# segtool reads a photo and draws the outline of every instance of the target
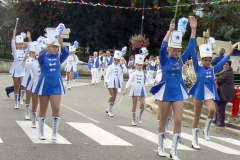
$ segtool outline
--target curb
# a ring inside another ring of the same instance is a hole
[[[225,123],[226,127],[217,127],[213,125],[211,127],[211,132],[213,133],[225,135],[225,136],[240,140],[240,125],[232,124],[234,123],[229,123],[226,121]],[[189,99],[185,101],[184,102],[184,108],[183,117],[183,121],[191,125],[193,121],[194,114],[193,109],[193,104]],[[154,100],[153,101],[152,97],[148,97],[144,100],[146,101],[145,110],[150,112],[154,114],[157,114],[158,112],[158,106]],[[201,129],[203,129],[205,125],[207,116],[206,117],[206,112],[207,108],[205,107],[203,107],[203,111],[201,115],[200,114],[199,127]]]

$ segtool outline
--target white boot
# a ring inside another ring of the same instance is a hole
[[[114,105],[114,102],[110,102],[110,107],[108,112],[108,116],[113,117],[112,109]]]
[[[67,81],[66,84],[66,88],[69,89],[69,83],[71,82]]]
[[[132,125],[135,126],[136,126],[136,112],[132,112]]]
[[[172,121],[171,117],[168,117],[167,122],[165,128],[165,132],[170,133],[169,129],[169,125]]]
[[[20,93],[21,91],[20,98],[20,105],[23,105],[23,98],[26,92],[25,90],[21,90]]]
[[[157,152],[159,156],[164,157],[166,157],[166,154],[164,148],[164,140],[166,140],[165,134],[163,131],[162,133],[158,133],[158,148]]]
[[[72,85],[72,80],[70,80],[69,83],[69,89],[71,89]]]
[[[31,128],[36,128],[36,122],[37,112],[32,112],[32,124]]]
[[[111,108],[113,102],[109,102],[109,106],[106,110],[106,113],[108,113],[110,109],[108,108]]]
[[[53,117],[53,127],[52,131],[53,129],[52,136],[52,140],[57,140],[58,129],[59,123],[60,118],[58,117]]]
[[[171,147],[170,154],[170,158],[174,160],[179,160],[177,151],[178,143],[181,143],[182,145],[182,143],[181,139],[180,134],[176,133],[174,134],[173,134],[172,149]]]
[[[210,139],[210,129],[212,121],[212,119],[207,118],[203,133],[206,140],[209,141]]]
[[[193,128],[192,131],[193,137],[192,144],[192,148],[199,149],[200,149],[200,146],[198,142],[199,130],[198,128]]]
[[[39,132],[39,139],[41,140],[45,140],[46,138],[44,132],[45,118],[46,117],[40,117],[38,118]]]
[[[26,104],[25,117],[26,120],[29,120],[30,118],[30,104]]]
[[[142,115],[144,111],[144,109],[141,109],[139,114],[138,121],[139,124],[142,124]]]
[[[15,94],[15,109],[18,109],[18,99],[19,95],[17,94]]]

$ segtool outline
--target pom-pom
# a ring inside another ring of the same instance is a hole
[[[141,50],[141,54],[144,55],[145,58],[148,54],[148,49],[147,51],[146,47],[143,47],[139,50]]]
[[[74,48],[78,48],[78,44],[80,44],[76,41],[74,41],[73,46]]]
[[[65,25],[62,23],[60,23],[56,29],[57,32],[58,30],[59,34],[62,34],[65,29]]]
[[[184,35],[186,31],[186,27],[188,22],[188,19],[184,17],[180,19],[179,18],[178,24],[178,28],[177,29],[181,31],[182,31],[183,35]]]
[[[215,39],[213,37],[209,37],[207,45],[208,43],[212,48],[213,51],[215,48]]]
[[[125,47],[123,47],[121,51],[123,55],[125,55],[127,50],[127,49],[126,45]]]

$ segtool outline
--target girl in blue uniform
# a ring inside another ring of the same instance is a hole
[[[163,40],[160,50],[160,61],[163,75],[162,79],[159,84],[156,85],[151,88],[150,92],[154,95],[154,99],[159,100],[159,114],[161,114],[160,124],[158,131],[158,155],[163,157],[167,156],[164,150],[165,128],[168,117],[168,113],[171,106],[173,110],[174,116],[174,121],[173,138],[172,147],[170,151],[170,158],[176,160],[178,159],[177,150],[178,143],[180,142],[181,124],[184,104],[183,101],[184,99],[188,98],[187,88],[186,87],[182,77],[182,67],[193,50],[196,42],[195,35],[196,37],[197,20],[193,15],[190,19],[191,32],[191,36],[188,47],[181,56],[181,45],[182,31],[174,31],[175,27],[175,20],[172,20],[170,24],[169,30]],[[169,56],[167,56],[167,51],[169,52]]]
[[[59,122],[59,111],[60,107],[61,95],[65,93],[65,91],[61,76],[61,64],[66,60],[69,55],[69,51],[68,48],[63,45],[63,40],[59,35],[58,37],[58,41],[53,42],[47,45],[46,48],[39,53],[38,61],[40,66],[41,72],[39,79],[38,84],[34,93],[39,95],[40,103],[40,109],[38,121],[39,125],[39,139],[43,140],[45,139],[44,130],[45,118],[48,106],[49,101],[50,102],[52,107],[53,125],[53,129],[52,140],[57,140],[57,133]],[[59,53],[59,46],[61,46],[61,49],[62,53]]]
[[[223,57],[215,66],[209,66],[211,65],[212,55],[212,49],[211,45],[207,44],[203,44],[199,46],[201,59],[202,59],[202,66],[200,66],[199,67],[196,50],[192,54],[193,62],[195,73],[196,71],[197,80],[189,92],[190,95],[193,95],[194,99],[194,117],[192,133],[193,135],[192,147],[197,149],[201,149],[198,143],[198,135],[199,133],[198,124],[200,116],[203,103],[207,106],[209,112],[208,115],[204,129],[203,133],[206,140],[210,140],[210,135],[209,131],[212,121],[214,115],[215,107],[214,101],[215,101],[219,100],[214,75],[216,73],[220,70],[229,59],[235,48],[237,47],[238,43],[237,43],[233,45],[231,50],[228,55]]]

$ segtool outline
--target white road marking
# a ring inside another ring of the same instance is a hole
[[[235,139],[223,137],[210,136],[212,137],[219,140],[230,143],[235,145],[240,146],[240,141]]]
[[[63,104],[60,105],[80,115],[83,117],[84,117],[94,122],[99,123],[100,123],[100,122],[86,115],[71,108]]]
[[[139,136],[156,144],[158,144],[158,135],[156,134],[141,128],[135,127],[119,126],[121,128],[134,134]],[[166,140],[164,142],[164,147],[170,149],[172,145],[172,140],[170,140],[166,138]],[[195,151],[195,150],[191,148],[184,145],[178,145],[178,149],[182,150],[186,150]]]
[[[118,137],[109,132],[106,131],[95,125],[91,123],[85,123],[71,122],[67,122],[69,125],[81,132],[92,139],[98,143],[102,145],[112,145],[129,146],[133,146],[133,145]]]
[[[54,143],[58,144],[72,144],[64,138],[59,134],[58,133],[58,137],[57,141],[54,141],[54,142],[51,140],[52,136],[52,130],[49,126],[45,124],[44,128],[45,132],[46,140],[40,140],[38,137],[38,125],[37,123],[37,128],[31,128],[32,122],[30,121],[17,121],[17,122],[19,125],[27,135],[32,141],[33,143],[44,144]]]
[[[2,139],[0,137],[0,143],[3,143]]]

